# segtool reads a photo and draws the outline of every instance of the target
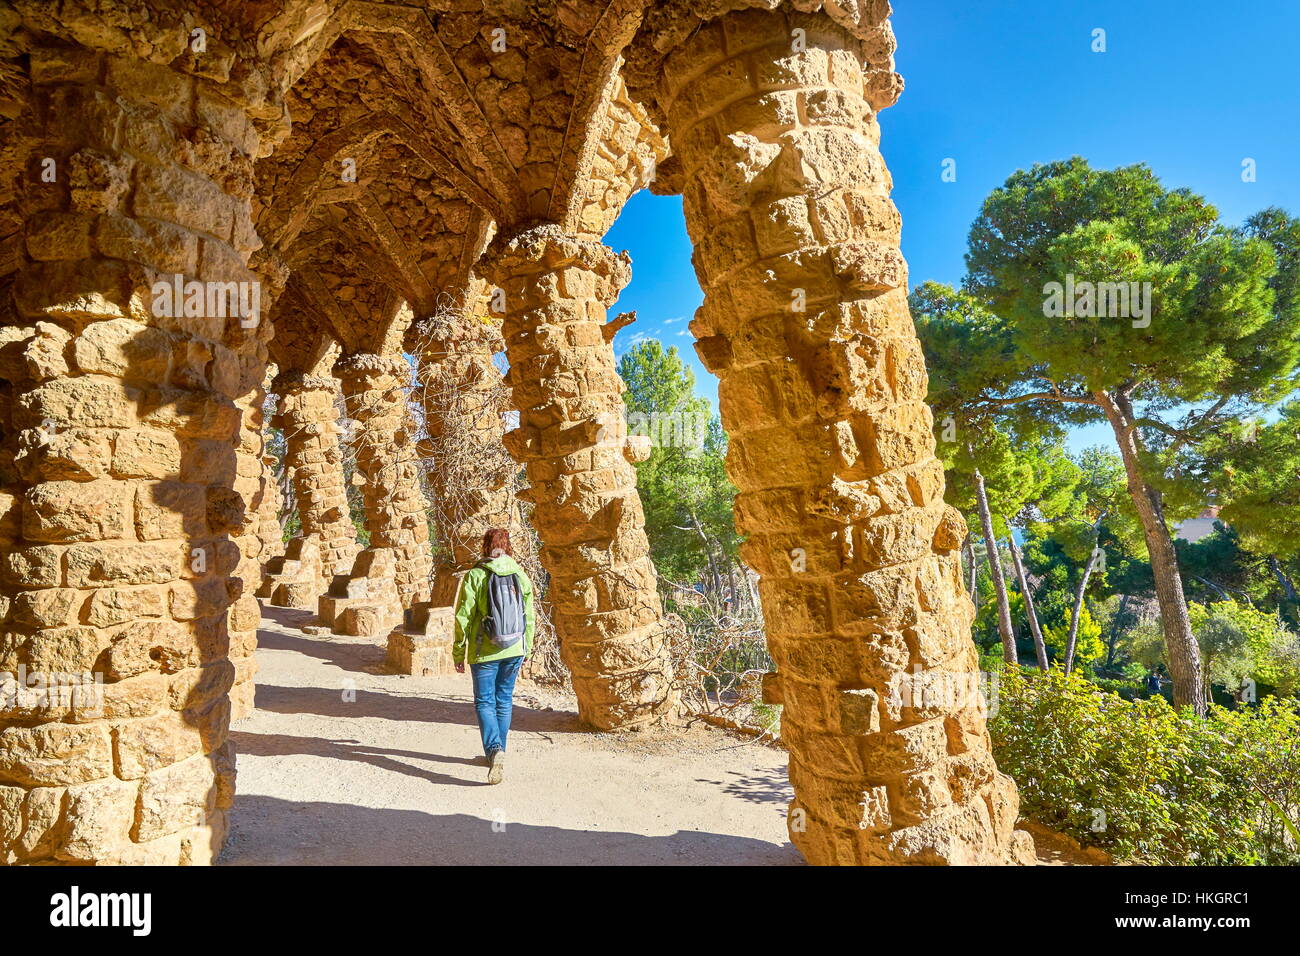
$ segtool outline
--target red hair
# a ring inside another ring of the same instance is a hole
[[[489,559],[495,556],[495,552],[500,552],[509,556],[513,556],[508,529],[494,528],[486,532],[483,539],[483,558]]]

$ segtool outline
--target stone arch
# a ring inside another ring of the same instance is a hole
[[[638,120],[617,76],[618,53],[636,25],[629,5],[577,9],[539,33],[537,24],[503,20],[507,31],[530,41],[488,67],[481,15],[430,18],[415,10],[383,11],[354,3],[341,15],[334,45],[311,71],[348,77],[355,69],[342,61],[351,55],[402,66],[413,80],[402,94],[410,103],[429,105],[462,135],[463,144],[445,146],[482,185],[478,193],[442,175],[432,162],[414,181],[440,181],[479,209],[469,226],[426,220],[425,238],[460,234],[460,257],[440,257],[457,265],[455,281],[422,274],[412,261],[414,253],[384,222],[364,188],[335,187],[321,181],[319,157],[385,140],[383,178],[391,178],[403,160],[393,150],[419,153],[393,134],[395,127],[359,126],[325,91],[347,84],[329,74],[314,80],[308,108],[316,144],[306,159],[290,148],[267,161],[286,172],[270,175],[284,185],[270,190],[286,212],[267,214],[299,282],[338,326],[350,324],[335,303],[326,304],[318,261],[337,258],[340,246],[318,236],[325,228],[377,252],[361,266],[403,289],[417,316],[430,313],[430,296],[465,287],[490,229],[516,230],[554,210],[564,210],[564,227],[585,243],[598,239],[639,179],[641,169],[667,150]],[[557,588],[557,600],[575,602],[566,612],[576,667],[585,675],[579,687],[586,717],[598,726],[641,725],[660,717],[672,704],[654,589],[631,467],[623,456],[621,434],[604,449],[594,470],[615,469],[618,481],[590,476],[572,479],[617,488],[617,500],[584,541],[574,538],[542,551],[555,576],[584,586]],[[577,411],[574,434],[601,431],[592,414],[620,420],[621,400],[608,339],[593,311],[602,301],[580,297],[584,337],[577,347],[555,351],[554,359],[597,363],[574,366],[584,380],[599,382],[599,402],[561,400],[517,377],[509,384],[542,418]],[[573,520],[548,469],[562,457],[550,453],[533,465],[533,493],[553,488],[538,503],[544,545]],[[615,564],[571,557],[621,540],[624,524],[639,544],[621,547]],[[625,634],[617,624],[584,629],[581,608],[598,599],[611,621],[628,614]],[[650,707],[622,711],[621,697],[648,694]],[[299,198],[307,193],[330,200],[328,212],[310,210]],[[395,111],[378,90],[366,102],[374,110]],[[647,677],[630,680],[639,655],[646,655]],[[634,572],[637,587],[615,587],[613,578]],[[538,446],[512,440],[511,447],[532,457]],[[516,340],[513,362],[534,361]],[[383,208],[390,210],[403,199],[390,195]],[[625,149],[641,157],[634,163],[623,159]],[[298,117],[298,98],[291,94],[291,113]],[[587,703],[589,683],[600,703]],[[369,220],[363,231],[354,220]]]

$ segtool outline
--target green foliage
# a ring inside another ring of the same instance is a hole
[[[1186,189],[1165,190],[1144,164],[1098,171],[1077,157],[1016,172],[987,198],[969,236],[967,289],[1014,325],[1017,345],[1052,381],[1077,383],[1084,392],[1118,389],[1133,378],[1145,383],[1148,399],[1186,403],[1217,395],[1240,395],[1273,402],[1291,389],[1283,383],[1300,358],[1300,329],[1295,328],[1294,298],[1277,301],[1280,243],[1289,232],[1287,222],[1256,230],[1232,230],[1219,223],[1215,207]],[[1152,282],[1152,321],[1145,329],[1112,317],[1069,317],[1045,315],[1044,284],[1064,281],[1068,273],[1083,281]]]
[[[978,527],[974,476],[977,469],[984,479],[996,536],[1009,534],[1006,521],[1032,505],[1043,517],[1052,518],[1069,509],[1075,468],[1064,452],[1062,430],[1025,410],[981,408],[972,401],[995,381],[1015,373],[1015,345],[1005,325],[998,331],[996,321],[969,295],[930,281],[914,290],[909,300],[930,373],[929,402],[934,413],[936,448],[946,468],[948,501],[968,515],[973,527]]]
[[[1261,554],[1291,559],[1300,556],[1300,398],[1281,405],[1279,420],[1267,425],[1249,422],[1219,434],[1211,446],[1208,469],[1215,487],[1224,503],[1219,516],[1240,534],[1246,547]]]
[[[1285,679],[1287,649],[1297,637],[1287,630],[1276,613],[1267,613],[1228,599],[1208,605],[1193,604],[1188,607],[1193,630],[1200,646],[1207,672],[1212,680],[1234,690],[1248,679],[1272,686]]]
[[[1081,608],[1076,638],[1075,660],[1080,664],[1090,664],[1098,661],[1105,655],[1106,647],[1102,640],[1102,626],[1094,620],[1086,602]],[[1064,622],[1056,626],[1046,625],[1042,627],[1045,643],[1056,659],[1064,659],[1068,640],[1069,628],[1068,616]]]
[[[1271,647],[1269,658],[1269,670],[1275,692],[1281,695],[1300,696],[1300,635],[1292,634],[1280,635]]]
[[[1137,625],[1123,634],[1119,643],[1124,655],[1130,660],[1139,664],[1148,672],[1153,672],[1166,665],[1167,659],[1166,648],[1163,637],[1163,633],[1158,622],[1148,622]]]
[[[1242,864],[1296,865],[1300,855],[1279,814],[1294,821],[1300,809],[1300,703],[1270,697],[1257,707],[1233,712],[1214,707],[1206,718],[1172,710],[1161,697],[1127,701],[1075,675],[1029,673],[1011,667],[1000,674],[997,714],[989,724],[998,765],[1018,782],[1022,812],[1044,824],[1123,858],[1149,864],[1231,865]]]
[[[694,395],[695,380],[693,371],[682,362],[676,347],[664,348],[661,342],[655,339],[645,339],[636,343],[622,355],[618,363],[618,371],[625,384],[624,402],[629,411],[647,414],[668,413],[704,406],[703,400]]]
[[[1229,596],[1261,606],[1276,606],[1279,596],[1275,581],[1264,558],[1246,551],[1241,546],[1240,537],[1236,529],[1216,521],[1214,531],[1192,543],[1179,538],[1175,543],[1188,599],[1205,603],[1221,600]]]
[[[1114,452],[1094,445],[1086,449],[1073,458],[1079,474],[1076,490],[1078,509],[1073,517],[1095,524],[1099,519],[1107,537],[1112,539],[1117,550],[1132,552],[1145,548],[1141,526],[1134,511],[1127,484],[1127,478],[1122,459]]]
[[[1232,692],[1238,691],[1247,678],[1279,695],[1295,695],[1300,689],[1300,636],[1286,627],[1276,611],[1266,612],[1232,600],[1209,604],[1189,603],[1189,615],[1209,680]],[[1125,656],[1150,671],[1166,665],[1165,650],[1158,624],[1148,623],[1135,627],[1121,635],[1119,645]]]
[[[984,597],[977,609],[973,627],[973,637],[977,645],[984,650],[994,650],[1001,646],[1001,639],[998,629],[998,609],[990,580],[981,593]],[[1021,630],[1028,637],[1023,598],[1018,592],[1011,591],[1007,596],[1013,623],[1019,641]]]
[[[739,537],[734,528],[733,505],[736,492],[725,471],[726,437],[716,417],[708,418],[708,403],[694,394],[694,374],[682,362],[675,346],[665,350],[659,341],[651,339],[639,342],[621,357],[618,370],[627,387],[624,397],[627,411],[645,416],[697,416],[708,423],[701,448],[656,442],[648,460],[637,465],[637,481],[653,560],[661,577],[687,586],[703,579],[720,591],[722,576],[739,567]]]
[[[1086,595],[1096,601],[1104,600],[1123,589],[1145,591],[1151,588],[1149,565],[1145,557],[1145,544],[1127,491],[1123,466],[1117,454],[1094,446],[1071,458],[1073,480],[1069,487],[1069,496],[1053,520],[1031,521],[1024,549],[1026,562],[1032,573],[1045,579],[1036,599],[1041,620],[1050,624],[1064,622],[1067,627],[1078,582],[1094,548],[1101,547],[1103,559],[1097,562],[1089,579]]]
[[[1198,512],[1214,489],[1215,470],[1204,465],[1208,445],[1220,430],[1262,413],[1295,389],[1300,348],[1300,223],[1277,210],[1265,210],[1240,230],[1222,225],[1213,206],[1185,189],[1166,190],[1145,165],[1095,171],[1079,157],[1016,172],[987,198],[970,234],[963,304],[959,314],[976,330],[966,347],[976,367],[999,368],[968,401],[993,408],[1033,405],[1045,419],[1075,423],[1108,421],[1098,397],[1109,396],[1135,429],[1140,482],[1164,496],[1165,512],[1174,521]],[[1072,275],[1078,281],[1151,282],[1150,324],[1138,316],[1064,316],[1045,308],[1046,289]]]

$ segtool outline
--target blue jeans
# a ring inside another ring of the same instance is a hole
[[[490,756],[494,751],[504,751],[511,720],[513,689],[524,657],[519,656],[502,660],[471,664],[476,712],[485,754]]]

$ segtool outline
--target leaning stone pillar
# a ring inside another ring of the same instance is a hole
[[[403,356],[360,353],[342,357],[333,368],[342,383],[347,413],[357,424],[356,447],[357,470],[362,478],[367,530],[370,534],[369,547],[392,549],[396,558],[396,587],[404,607],[429,599],[432,564],[426,503],[420,485],[414,420],[408,405],[407,391],[412,370]]]
[[[272,390],[280,398],[274,425],[285,435],[285,466],[290,475],[303,538],[314,540],[320,556],[321,577],[317,594],[323,594],[334,576],[349,573],[359,548],[348,504],[339,435],[338,408],[339,384],[336,378],[294,372],[282,373],[273,381]]]
[[[790,814],[791,838],[812,863],[1004,863],[1025,850],[1025,835],[1012,836],[1019,800],[1013,781],[995,768],[975,683],[978,664],[969,629],[972,607],[962,589],[957,551],[966,532],[961,517],[943,503],[943,471],[934,454],[924,363],[907,307],[906,267],[899,251],[899,216],[889,197],[890,179],[878,149],[877,110],[892,103],[898,88],[884,3],[874,5],[877,21],[854,23],[838,3],[836,16],[745,10],[702,23],[673,2],[654,13],[631,61],[642,95],[656,100],[679,161],[686,217],[705,301],[692,323],[701,357],[719,379],[720,412],[730,439],[727,470],[739,489],[736,511],[746,563],[758,570],[769,646],[780,676],[768,683],[770,698],[784,703],[782,726],[796,796]]]
[[[517,556],[529,539],[523,532],[511,478],[518,466],[503,446],[504,418],[509,394],[493,356],[505,348],[498,323],[485,314],[475,314],[471,306],[462,313],[442,315],[417,323],[410,333],[419,367],[419,394],[425,417],[430,465],[427,473],[438,535],[446,554],[435,570],[432,604],[453,604],[460,576],[481,560],[481,544],[486,531],[497,526],[511,530]]]
[[[264,490],[257,517],[257,534],[260,544],[258,559],[262,570],[262,580],[265,581],[265,568],[272,559],[283,556],[285,549],[283,529],[280,518],[284,505],[284,499],[275,475],[276,460],[273,454],[263,452],[261,460],[263,486]]]
[[[245,506],[243,529],[235,538],[241,556],[234,575],[239,581],[239,596],[230,609],[232,633],[251,634],[252,638],[231,646],[231,659],[235,669],[235,678],[230,692],[232,721],[250,715],[254,705],[256,662],[256,633],[261,611],[254,594],[261,585],[266,564],[284,549],[280,535],[269,533],[268,521],[278,530],[277,511],[278,490],[265,460],[265,382],[261,378],[265,372],[265,357],[249,354],[241,358],[241,393],[235,402],[241,411],[242,422],[236,452],[236,473],[234,488]]]
[[[269,424],[265,411],[272,376],[269,371],[257,391],[256,441],[262,490],[257,508],[256,533],[260,546],[258,560],[262,570],[259,584],[265,581],[266,566],[274,558],[283,556],[285,548],[283,529],[280,516],[285,502],[275,474],[276,458],[268,450],[267,431]]]
[[[257,242],[250,215],[252,164],[260,138],[229,87],[157,64],[65,46],[29,53],[34,102],[19,141],[31,147],[20,170],[18,271],[0,323],[0,376],[9,382],[12,464],[0,519],[0,671],[69,681],[84,673],[102,677],[102,692],[26,694],[4,677],[0,711],[0,861],[29,863],[208,863],[222,845],[234,786],[233,753],[227,739],[234,657],[246,656],[255,641],[256,614],[242,615],[239,547],[231,538],[244,530],[248,503],[235,493],[241,420],[239,398],[263,378],[269,322],[220,316],[205,303],[207,284],[255,281],[244,263]],[[182,278],[182,297],[171,297],[175,276]]]
[[[668,653],[635,472],[626,452],[621,383],[604,326],[606,311],[630,277],[630,261],[602,244],[569,237],[555,226],[542,226],[497,242],[489,252],[486,276],[505,292],[506,313],[503,326],[510,368],[508,379],[521,424],[505,437],[511,453],[526,465],[530,488],[519,495],[534,503],[533,522],[543,543],[542,562],[550,574],[550,597],[563,658],[570,670],[582,720],[598,729],[639,728],[662,718],[675,704]]]

